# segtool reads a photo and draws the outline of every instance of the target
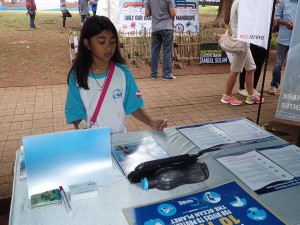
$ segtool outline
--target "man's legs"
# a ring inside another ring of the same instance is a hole
[[[29,14],[30,20],[30,26],[31,28],[35,28],[35,22],[34,24],[35,18],[35,14]]]
[[[287,53],[289,49],[289,46],[282,45],[278,43],[278,46],[276,54],[276,59],[273,70],[272,76],[271,87],[275,87],[276,89],[279,87],[281,78],[281,74],[282,66],[286,57]]]
[[[63,28],[65,28],[66,18],[66,14],[68,13],[62,13],[63,23]]]
[[[165,78],[170,78],[172,75],[172,59],[173,41],[173,30],[169,29],[167,30],[163,30],[161,31],[162,35],[163,53],[163,73],[162,77]]]
[[[161,36],[160,31],[156,31],[151,33],[152,36],[151,41],[152,39],[151,45],[152,43],[151,50],[151,76],[152,78],[156,78],[158,75],[158,64],[161,45],[162,41],[162,37]]]

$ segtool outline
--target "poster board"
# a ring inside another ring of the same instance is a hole
[[[163,225],[187,225],[191,224],[196,225],[226,225],[234,224],[269,225],[281,225],[285,224],[269,210],[262,205],[235,182],[231,182],[204,191],[200,191],[192,194],[166,200],[143,206],[139,206],[123,209],[123,211],[130,225],[154,225],[158,224]]]
[[[300,60],[300,53],[299,55],[300,49],[300,5],[298,2],[297,10],[294,27],[290,44],[290,46],[287,58],[286,68],[284,74],[284,78],[282,88],[279,99],[276,112],[275,117],[276,118],[295,121],[300,122],[300,72],[299,68]]]
[[[226,64],[230,63],[229,58],[226,53],[220,49],[218,43],[203,43],[205,44],[200,44],[200,64]]]
[[[142,32],[145,28],[151,32],[151,24],[152,20],[151,17],[146,17],[145,15],[146,1],[128,0],[119,0],[120,15],[119,26],[121,32],[126,33],[133,33],[138,32],[136,33]],[[199,32],[199,14],[198,9],[199,3],[197,0],[183,1],[179,1],[175,1],[176,15],[174,22],[175,30],[185,32]]]

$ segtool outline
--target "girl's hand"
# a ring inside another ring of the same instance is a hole
[[[167,127],[167,121],[161,120],[162,119],[156,120],[152,120],[152,118],[149,122],[149,126],[153,129],[156,130],[163,131],[163,129]]]

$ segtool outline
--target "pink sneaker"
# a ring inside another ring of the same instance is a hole
[[[260,97],[256,96],[254,97],[256,98],[252,98],[249,96],[248,95],[245,101],[247,104],[252,104],[259,103],[260,101]],[[264,99],[263,97],[261,102],[263,103],[264,103]]]
[[[221,98],[221,102],[225,104],[229,104],[235,106],[237,106],[242,105],[242,101],[238,100],[233,96],[229,96],[223,95],[222,100]]]

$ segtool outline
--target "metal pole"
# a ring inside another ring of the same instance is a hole
[[[273,0],[273,6],[271,20],[269,32],[269,37],[267,51],[265,62],[263,78],[262,82],[261,93],[261,97],[260,99],[258,111],[257,115],[257,119],[256,124],[259,125],[259,120],[261,108],[262,100],[263,96],[264,84],[265,84],[266,72],[269,59],[270,45],[271,39],[272,39],[273,21],[274,16],[275,12],[275,10],[276,0]]]

